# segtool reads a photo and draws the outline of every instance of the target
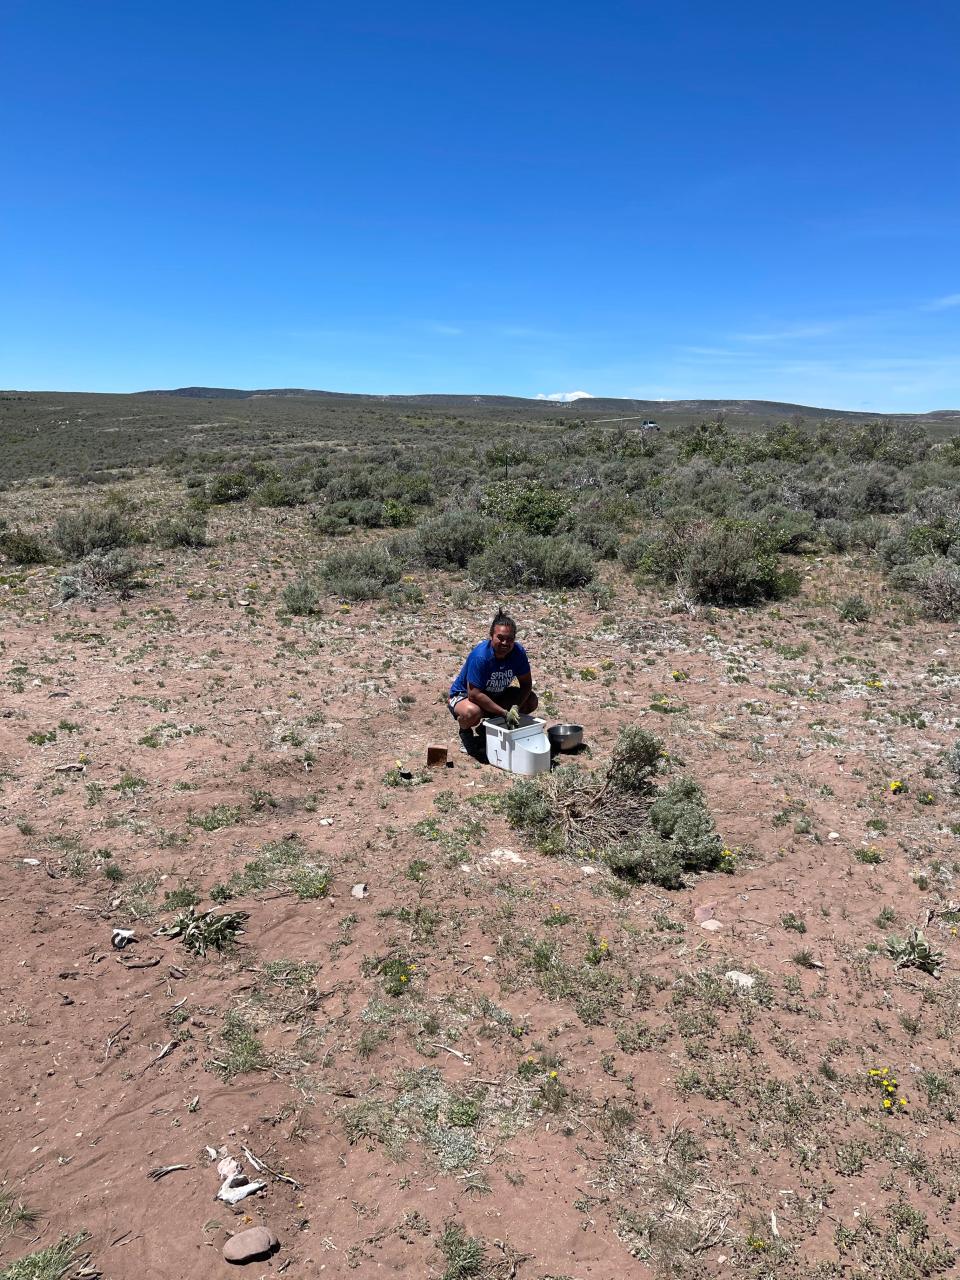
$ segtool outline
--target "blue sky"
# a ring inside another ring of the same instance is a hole
[[[0,0],[0,387],[119,391],[180,385],[295,386],[382,393],[455,392],[548,395],[571,392],[649,398],[766,398],[837,407],[913,412],[960,405],[960,78],[956,73],[960,12],[951,1],[778,5],[697,0],[588,3],[303,3]]]

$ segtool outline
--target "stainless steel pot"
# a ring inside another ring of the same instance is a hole
[[[551,745],[562,751],[572,751],[583,743],[583,726],[569,723],[562,723],[553,726],[546,732]]]

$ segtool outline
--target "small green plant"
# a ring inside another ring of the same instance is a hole
[[[21,1227],[28,1227],[37,1221],[39,1214],[27,1206],[22,1199],[6,1191],[0,1191],[0,1248],[4,1245],[10,1236],[15,1234]]]
[[[218,1057],[212,1060],[211,1064],[227,1083],[235,1077],[265,1069],[268,1064],[268,1056],[255,1030],[243,1016],[235,1011],[231,1011],[225,1016],[221,1033],[222,1048]]]
[[[806,925],[804,920],[799,916],[793,913],[785,913],[781,918],[781,924],[784,929],[802,934],[806,932]]]
[[[187,909],[198,904],[200,900],[200,895],[196,888],[189,884],[185,884],[175,889],[167,891],[164,896],[163,909],[172,911]]]
[[[289,883],[299,899],[304,901],[320,899],[327,895],[329,884],[329,873],[325,870],[308,863],[304,863],[292,872]]]
[[[874,846],[865,846],[854,851],[854,856],[856,860],[864,864],[871,865],[880,865],[884,860],[882,852]]]
[[[231,912],[218,915],[211,909],[198,915],[195,907],[191,906],[188,910],[183,912],[169,925],[158,931],[159,936],[178,938],[187,949],[203,957],[209,948],[222,950],[234,944],[248,917],[247,912]]]
[[[864,623],[870,620],[871,610],[869,606],[860,595],[853,595],[844,599],[840,604],[837,611],[841,620],[853,623]]]
[[[924,936],[921,930],[917,928],[906,938],[892,936],[887,939],[887,953],[894,961],[896,969],[912,967],[928,973],[935,977],[939,975],[945,961],[945,957],[943,952],[931,946]]]
[[[78,1250],[89,1237],[86,1232],[69,1237],[62,1237],[57,1244],[39,1250],[7,1264],[0,1273],[0,1280],[62,1280],[69,1276],[82,1276],[85,1259],[78,1256]]]
[[[469,1236],[462,1226],[450,1220],[445,1225],[437,1246],[444,1260],[445,1266],[441,1280],[473,1280],[484,1276],[486,1266],[486,1251],[482,1240]]]
[[[386,992],[392,996],[398,997],[409,991],[412,979],[417,966],[404,956],[395,956],[388,958],[380,963],[377,971],[383,979]]]
[[[189,815],[187,822],[208,832],[213,832],[240,822],[241,815],[239,807],[220,804],[204,815]]]

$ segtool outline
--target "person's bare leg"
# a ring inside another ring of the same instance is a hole
[[[457,703],[454,709],[460,732],[466,732],[478,726],[484,717],[483,711],[474,703],[470,699],[464,698]]]

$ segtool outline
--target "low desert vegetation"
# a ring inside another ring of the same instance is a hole
[[[579,1241],[597,1274],[649,1273],[658,1280],[950,1276],[958,1262],[949,1222],[960,1193],[959,1086],[951,1048],[960,1032],[960,733],[954,653],[960,456],[949,422],[763,420],[665,412],[658,431],[589,423],[578,408],[405,401],[63,397],[52,439],[42,397],[3,400],[0,508],[0,832],[0,886],[26,933],[0,976],[8,998],[0,1064],[26,1091],[6,1118],[0,1186],[0,1280],[81,1280],[123,1265],[125,1227],[148,1250],[174,1204],[169,1265],[186,1273],[201,1248],[216,1254],[241,1221],[267,1221],[280,1239],[277,1264],[499,1280],[574,1280]],[[515,778],[459,751],[445,688],[500,604],[518,617],[545,719],[582,723],[586,743],[534,778]],[[212,1201],[220,1181],[208,1148],[238,1156],[268,1187],[235,1209]],[[144,1150],[118,1225],[90,1193],[90,1168],[123,1179],[133,1149]],[[440,743],[449,759],[428,768],[426,748]]]

